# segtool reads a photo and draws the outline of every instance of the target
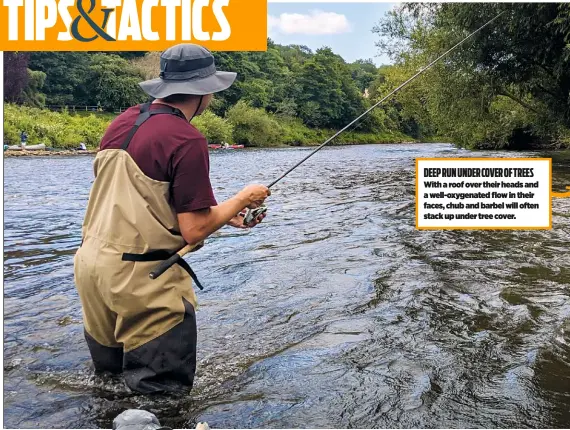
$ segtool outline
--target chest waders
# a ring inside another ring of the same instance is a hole
[[[129,388],[140,393],[173,392],[192,389],[196,367],[196,348],[197,334],[195,312],[197,301],[191,279],[201,288],[200,284],[184,259],[170,268],[158,279],[149,279],[148,275],[158,261],[167,259],[185,244],[178,225],[177,216],[169,201],[171,183],[154,180],[145,175],[126,151],[132,138],[141,125],[154,115],[163,114],[177,115],[186,122],[184,115],[177,109],[168,107],[151,110],[148,103],[141,106],[139,117],[124,141],[122,148],[99,151],[94,161],[95,178],[91,191],[82,230],[82,243],[74,258],[74,279],[82,305],[86,341],[96,370],[123,374]]]

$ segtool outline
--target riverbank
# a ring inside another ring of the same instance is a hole
[[[99,151],[95,150],[84,150],[80,151],[68,150],[35,150],[31,151],[23,150],[5,150],[4,153],[4,158],[17,157],[29,157],[62,156],[82,156],[95,154]]]
[[[34,150],[30,151],[24,150],[8,150],[4,151],[4,158],[23,157],[43,157],[66,156],[80,156],[93,155],[97,154],[98,150],[94,149],[84,150],[80,151],[76,150]],[[371,144],[385,145],[392,144],[419,144],[427,142],[411,141],[404,142],[386,142],[368,143]],[[289,148],[293,148],[293,146],[287,145],[278,145],[280,146],[270,147],[266,149]],[[322,143],[315,143],[315,144],[296,146],[297,147],[305,147],[310,148],[319,146]],[[344,144],[337,144],[332,146],[342,146],[365,145],[363,144],[354,144],[346,143]],[[210,148],[210,151],[227,151],[224,149]],[[239,149],[231,149],[232,151],[241,150]]]
[[[218,144],[224,142],[243,145],[247,147],[290,147],[319,145],[335,134],[337,130],[310,128],[303,124],[300,119],[275,115],[239,102],[236,106],[230,109],[225,117],[220,117],[209,111],[194,119],[192,123],[206,138],[210,144]],[[83,142],[89,150],[96,150],[105,131],[115,116],[103,113],[79,114],[71,112],[59,112],[10,104],[4,104],[4,144],[19,145],[21,130],[28,134],[28,145],[44,144],[48,147],[66,150],[74,150]],[[333,144],[352,145],[386,143],[407,143],[416,142],[413,138],[397,130],[385,129],[352,131],[345,132],[336,138]],[[22,156],[18,150],[18,154],[11,154],[7,156]],[[49,153],[40,155],[59,155]]]

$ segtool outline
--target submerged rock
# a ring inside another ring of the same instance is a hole
[[[123,412],[113,420],[113,430],[173,430],[169,427],[165,426],[161,426],[159,421],[155,415],[145,410],[130,409]],[[198,423],[196,430],[210,430],[210,429],[207,423]]]
[[[161,426],[159,421],[155,415],[147,411],[134,409],[130,409],[123,412],[113,420],[113,430],[173,430],[169,427]]]

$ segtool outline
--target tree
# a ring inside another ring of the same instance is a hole
[[[214,57],[217,70],[237,72],[237,79],[230,88],[215,94],[209,110],[222,118],[227,116],[231,110],[234,121],[241,114],[246,114],[256,126],[248,128],[242,124],[232,133],[250,142],[261,142],[259,130],[269,130],[276,122],[277,116],[283,124],[289,124],[289,142],[313,141],[320,138],[317,133],[309,137],[306,126],[337,129],[343,127],[370,106],[370,101],[363,97],[364,90],[373,91],[380,73],[371,60],[363,60],[348,64],[328,47],[313,51],[304,45],[281,46],[268,39],[268,50],[263,52],[215,52]],[[140,81],[158,77],[161,51],[112,54],[101,52],[37,52],[32,54],[30,67],[36,74],[27,91],[27,104],[42,105],[41,93],[46,94],[46,103],[61,105],[98,105],[108,110],[112,110],[144,101],[148,98],[139,87]],[[400,117],[396,115],[380,112],[376,112],[358,123],[358,131],[385,130],[388,124],[400,125],[397,121]],[[253,121],[262,111],[265,115],[259,124]],[[251,132],[255,130],[255,138],[247,139],[243,135]],[[40,73],[45,73],[45,82],[42,86]],[[241,101],[240,109],[232,109]]]
[[[46,96],[46,103],[50,105],[93,104],[92,93],[86,80],[88,68],[90,63],[90,54],[86,52],[33,52],[30,58],[29,69],[43,72],[47,75],[43,90]]]
[[[4,100],[8,102],[19,102],[22,92],[26,86],[29,78],[28,73],[28,66],[30,54],[25,52],[4,52],[4,71],[3,75],[4,83]]]
[[[145,80],[149,80],[154,79],[158,77],[160,72],[160,58],[161,52],[156,51],[152,51],[145,54],[144,56],[140,56],[130,59],[131,64],[139,73]]]
[[[527,4],[486,3],[482,4],[456,3],[439,4],[407,4],[390,12],[374,30],[380,37],[379,48],[392,56],[398,66],[412,72],[428,62],[502,11],[503,15],[422,77],[416,88],[421,88],[421,105],[416,105],[418,115],[431,118],[435,130],[451,135],[464,146],[520,147],[516,141],[524,130],[535,136],[528,141],[539,139],[546,143],[557,138],[562,129],[570,126],[570,5],[561,3]],[[410,92],[407,88],[395,98],[400,101]]]
[[[297,76],[298,81],[302,89],[299,99],[299,114],[306,124],[313,127],[339,128],[343,126],[364,110],[364,100],[358,88],[352,79],[350,69],[341,57],[333,53],[330,48],[323,48],[318,50],[314,56],[302,65]]]
[[[254,78],[254,79],[248,80],[240,84],[242,92],[242,100],[249,102],[250,105],[255,108],[266,108],[273,94],[272,82],[265,79]]]
[[[252,63],[247,60],[247,53],[238,51],[239,52],[218,52],[214,53],[215,63],[218,70],[234,72],[237,73],[236,82],[228,89],[215,95],[216,103],[213,109],[216,114],[223,116],[231,106],[235,105],[241,98],[243,93],[240,83],[249,78],[255,78],[258,74],[258,69]]]
[[[117,51],[115,54],[127,60],[130,60],[143,57],[149,52],[147,51]]]
[[[46,73],[39,71],[33,71],[28,68],[28,73],[29,79],[28,84],[24,90],[21,97],[23,104],[33,107],[43,108],[45,105],[45,101],[46,97],[41,91],[45,83],[46,77]]]
[[[376,67],[372,60],[368,59],[369,60],[358,60],[350,65],[352,79],[354,80],[359,89],[361,93],[364,93],[366,89],[368,89],[370,85],[374,80],[378,72]]]
[[[137,104],[143,102],[148,98],[138,84],[144,79],[138,70],[133,67],[128,61],[116,55],[96,54],[91,57],[91,63],[88,69],[87,80],[91,85],[94,101],[106,110],[112,110]]]
[[[256,109],[241,100],[234,106],[229,109],[227,113],[227,118],[233,125],[233,138],[236,143],[251,146],[269,146],[281,143],[283,137],[282,129],[270,114],[261,109]]]

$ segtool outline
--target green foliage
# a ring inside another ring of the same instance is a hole
[[[376,99],[389,88],[399,84],[459,40],[478,28],[501,11],[509,11],[442,62],[397,95],[391,105],[396,110],[401,130],[413,136],[445,135],[463,147],[521,149],[551,145],[570,128],[570,5],[557,3],[511,5],[500,3],[471,4],[467,3],[447,3],[443,4],[405,4],[391,11],[374,30],[382,37],[377,45],[397,62],[394,66],[379,70],[382,77],[375,80],[371,93]]]
[[[433,134],[432,119],[429,112],[426,108],[426,85],[433,85],[425,80],[419,79],[385,103],[383,109],[375,112],[376,128],[396,130],[418,139],[424,139]],[[370,87],[370,93],[373,100],[382,98],[416,72],[410,65],[384,67]]]
[[[303,124],[301,119],[288,116],[278,116],[278,120],[281,127],[281,135],[282,143],[293,146],[297,146],[315,144],[325,140],[323,138],[324,136],[322,130],[312,129]]]
[[[209,110],[193,121],[211,143],[228,142],[240,143],[250,146],[295,145],[318,144],[370,107],[373,100],[365,97],[380,80],[381,71],[369,60],[347,63],[330,49],[325,47],[314,52],[302,45],[281,46],[269,40],[267,52],[214,52],[216,67],[220,70],[237,72],[237,81],[228,89],[215,95]],[[50,105],[68,105],[73,112],[73,105],[99,106],[98,119],[104,111],[110,112],[145,101],[147,97],[139,87],[139,82],[158,76],[160,52],[135,52],[115,53],[93,52],[36,52],[31,55],[30,68],[35,77],[30,83],[26,104],[42,107],[41,93],[45,94],[45,104]],[[348,143],[378,141],[390,136],[399,139],[401,130],[408,131],[418,137],[427,134],[428,127],[420,127],[414,117],[403,113],[401,107],[388,105],[374,111],[362,121],[350,136]],[[41,129],[32,139],[40,137],[55,143],[59,132]],[[62,140],[74,141],[85,139],[78,128],[61,135]],[[85,112],[76,112],[72,115],[64,114],[58,119],[68,127],[73,122],[68,118],[80,118]],[[84,122],[86,129],[83,133],[89,135],[96,146],[96,131],[89,131],[89,126]],[[41,87],[41,73],[45,73],[45,84]],[[41,110],[41,116],[50,117],[50,112]]]
[[[278,119],[281,126],[283,143],[289,145],[293,146],[312,145],[321,144],[335,134],[339,130],[329,129],[316,129],[305,126],[299,118],[288,118],[282,117]],[[363,132],[359,130],[349,130],[339,136],[329,144],[332,145],[339,145],[392,143],[409,142],[414,140],[408,136],[396,131]]]
[[[18,129],[15,123],[6,120],[7,115],[6,114],[6,108],[10,104],[5,104],[4,110],[5,114],[3,133],[3,140],[4,144],[13,145],[20,144],[20,134],[21,130]]]
[[[243,144],[249,146],[276,146],[284,143],[280,125],[272,115],[268,114],[265,110],[253,107],[242,101],[241,101],[227,111],[227,120],[232,123],[234,127],[233,140],[238,144]]]
[[[315,127],[341,127],[347,123],[364,110],[364,100],[352,78],[350,69],[342,58],[333,53],[329,48],[324,48],[317,51],[315,55],[301,66],[299,73],[298,80],[301,87],[301,94],[299,98],[299,115],[308,126]]]
[[[42,143],[49,147],[64,148],[76,148],[82,141],[89,147],[93,148],[98,146],[103,135],[110,122],[108,118],[97,115],[82,116],[70,114],[66,112],[60,113],[42,109],[4,104],[4,143],[14,145],[20,143],[19,135],[22,130],[26,131],[29,137],[28,141],[30,145]]]
[[[267,52],[221,52],[215,53],[217,67],[221,70],[233,71],[237,73],[236,83],[229,89],[217,95],[211,110],[222,116],[239,101],[244,101],[254,108],[263,108],[269,113],[274,113],[279,115],[300,117],[305,125],[312,127],[342,127],[365,109],[366,105],[363,95],[364,89],[372,80],[377,68],[369,61],[356,62],[350,65],[328,48],[319,49],[315,54],[305,46],[282,46],[269,42]],[[364,129],[372,130],[371,122],[365,122]]]
[[[257,78],[256,78],[246,81],[241,84],[242,96],[242,100],[249,103],[252,106],[256,108],[264,108],[268,105],[273,93],[272,85],[271,81]]]
[[[116,54],[125,59],[129,60],[143,57],[146,55],[147,51],[117,51]]]
[[[334,134],[336,130],[309,128],[298,118],[270,114],[262,109],[254,108],[242,101],[228,111],[227,118],[219,117],[209,110],[194,119],[193,123],[201,133],[205,135],[209,143],[219,143],[223,142],[244,144],[248,146],[269,146],[290,145],[295,146],[320,144]],[[17,146],[20,142],[20,131],[25,130],[29,136],[29,144],[45,143],[47,147],[62,148],[76,148],[82,141],[91,149],[98,147],[103,134],[116,115],[106,113],[64,112],[54,112],[44,109],[5,104],[4,111],[4,143]],[[411,140],[408,136],[388,130],[372,133],[364,133],[355,129],[339,136],[332,144],[352,144],[406,142]]]
[[[356,128],[342,135],[335,143],[357,143],[413,140],[429,140],[434,136],[443,136],[464,147],[520,149],[554,143],[567,144],[570,133],[570,5],[566,3],[526,3],[515,6],[505,3],[405,3],[390,10],[373,31],[379,35],[378,47],[394,59],[394,65],[378,67],[370,60],[360,60],[349,64],[327,47],[314,51],[303,45],[281,46],[269,40],[266,52],[214,52],[217,69],[237,72],[237,80],[231,88],[216,95],[209,111],[194,120],[212,144],[224,141],[254,146],[319,144],[451,46],[501,11],[507,11],[500,18],[357,124]],[[37,52],[30,55],[5,54],[5,74],[19,76],[4,85],[13,94],[9,101],[40,107],[45,104],[96,105],[111,111],[147,100],[138,84],[141,80],[158,76],[159,52],[128,52],[116,54],[97,52]],[[25,108],[17,114],[12,110],[5,121],[5,139],[16,140],[22,127],[30,134],[30,144],[41,139],[59,145],[88,140],[93,147],[110,117],[61,114]],[[32,72],[23,75],[27,65]]]
[[[377,73],[377,69],[373,62],[369,59],[370,60],[358,60],[350,65],[351,75],[352,78],[355,82],[360,92],[364,93],[365,90],[369,88],[370,84],[375,80]]]
[[[28,74],[27,70],[30,57],[30,52],[3,52],[3,63],[4,61],[3,71],[4,101],[9,102],[19,102],[21,98],[22,92],[28,82]]]
[[[124,107],[128,107],[143,102],[148,98],[140,88],[138,84],[143,78],[139,71],[134,68],[128,61],[116,55],[96,54],[91,57],[91,63],[88,69],[88,80],[91,84],[91,88],[95,95],[94,102],[107,110],[112,110]]]
[[[384,131],[386,132],[372,133],[368,133],[348,132],[339,136],[335,143],[338,144],[348,145],[365,144],[392,143],[406,143],[415,142],[410,137],[400,132],[394,131]],[[329,136],[334,134],[334,131],[331,131]]]
[[[40,71],[46,74],[45,84],[43,90],[46,96],[46,105],[101,105],[105,110],[129,106],[145,100],[145,95],[137,84],[143,80],[142,75],[126,58],[140,57],[140,54],[124,53],[120,55],[116,54],[96,52],[92,53],[84,52],[33,52],[30,59],[29,68],[35,71]]]
[[[28,68],[28,84],[24,89],[21,96],[22,103],[28,106],[43,108],[45,105],[46,96],[41,91],[45,83],[46,77],[47,76],[44,72],[38,71],[33,71]]]
[[[207,110],[197,117],[192,122],[199,131],[205,136],[209,143],[218,144],[223,142],[232,143],[234,129],[232,124],[227,120],[216,115],[212,111]]]
[[[81,104],[91,105],[89,84],[86,79],[90,60],[90,55],[85,52],[33,52],[28,67],[32,70],[41,71],[47,74],[43,92],[46,94],[46,104],[50,105]]]
[[[276,104],[275,109],[275,113],[287,117],[295,117],[298,107],[297,103],[292,99],[290,98],[286,98]]]

